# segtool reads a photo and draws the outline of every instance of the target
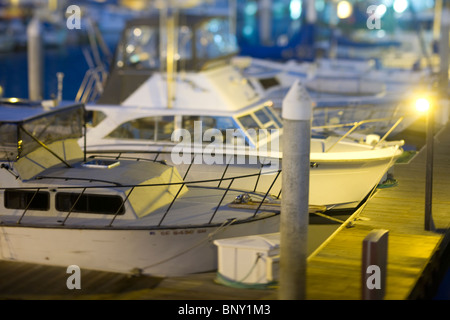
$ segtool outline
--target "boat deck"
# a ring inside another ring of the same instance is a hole
[[[434,155],[433,221],[436,227],[436,231],[424,231],[425,173],[426,153],[424,147],[410,162],[395,165],[395,178],[399,181],[397,186],[378,190],[360,211],[355,212],[346,222],[352,221],[352,227],[347,228],[345,224],[322,225],[318,224],[311,225],[308,233],[310,250],[308,259],[307,296],[309,300],[361,299],[361,263],[363,239],[374,229],[385,229],[389,231],[388,254],[388,268],[385,300],[398,300],[432,298],[434,286],[440,282],[440,275],[448,268],[448,251],[450,216],[449,204],[450,182],[450,126],[446,125],[435,137]],[[215,283],[216,273],[208,273],[169,278],[137,277],[94,271],[82,270],[82,290],[68,290],[65,284],[68,277],[65,267],[46,267],[14,262],[0,262],[0,298],[15,299],[126,299],[149,300],[275,300],[278,296],[277,288],[258,289],[238,288]],[[312,236],[318,234],[327,235],[322,238],[313,240]],[[318,228],[329,228],[325,233]]]

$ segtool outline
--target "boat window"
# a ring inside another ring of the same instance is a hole
[[[267,113],[271,115],[271,117],[279,128],[282,128],[283,126],[281,119],[278,116],[272,108],[273,107],[266,106],[265,109],[267,112]]]
[[[268,115],[264,110],[265,109],[260,109],[256,111],[255,114],[259,121],[264,125],[271,121],[271,119]]]
[[[182,124],[182,128],[188,130],[190,133],[192,138],[194,138],[194,133],[195,133],[194,129],[196,121],[201,121],[201,129],[202,134],[209,129],[217,129],[221,132],[223,137],[223,141],[226,141],[227,135],[227,130],[236,130],[238,127],[236,123],[232,117],[220,116],[183,116]]]
[[[160,66],[159,53],[158,54],[159,42],[158,31],[154,28],[147,26],[135,26],[137,27],[130,28],[125,31],[124,43],[121,44],[119,53],[118,64],[119,67],[126,66],[131,66],[141,68],[157,68]]]
[[[272,78],[267,78],[259,79],[260,84],[262,85],[265,90],[266,90],[272,87],[280,85],[280,84],[279,80],[275,77],[270,77]]]
[[[105,113],[101,111],[93,110],[88,110],[90,111],[86,111],[86,125],[90,127],[95,127],[105,119],[106,117]]]
[[[59,112],[43,117],[38,118],[23,124],[23,128],[43,143],[48,145],[53,142],[71,138],[75,138],[77,139],[83,136],[84,110],[81,108],[70,109],[63,112]],[[21,146],[21,154],[22,156],[42,146],[28,135],[22,132],[20,137],[22,141]]]
[[[69,212],[69,211],[82,213],[99,214],[123,215],[125,212],[124,206],[122,204],[122,198],[118,196],[91,194],[82,194],[80,197],[80,193],[56,193],[56,210],[64,212]]]
[[[249,114],[245,115],[237,118],[246,130],[252,129],[256,130],[260,129],[260,127],[253,117],[252,118],[251,114]]]
[[[149,26],[142,25],[133,27],[126,30],[123,42],[119,45],[118,50],[117,67],[131,67],[141,69],[157,69],[161,67],[161,59],[159,50],[160,44],[160,36],[158,28]],[[180,26],[177,31],[178,41],[177,47],[178,51],[173,58],[176,60],[185,60],[192,59],[192,40],[193,34],[191,29],[186,26]],[[164,36],[162,46],[167,47],[167,36]],[[164,59],[165,51],[162,51],[163,63],[164,65]]]
[[[156,129],[156,135],[155,140],[158,141],[171,141],[172,134],[174,130],[174,116],[162,116],[158,117],[155,117]]]
[[[189,27],[185,26],[181,26],[178,30],[178,45],[177,47],[178,51],[178,55],[174,56],[176,60],[185,60],[192,59],[192,41],[193,35],[192,31]]]
[[[155,124],[154,117],[146,117],[148,118],[143,118],[126,122],[122,124],[110,133],[107,138],[132,139],[139,139],[154,140]]]
[[[30,210],[46,211],[49,210],[49,192],[40,191],[36,193],[36,191],[14,190],[5,190],[4,195],[4,204],[5,208],[12,209],[24,209],[28,208]]]
[[[19,155],[18,150],[17,125],[2,123],[0,126],[0,143],[1,147],[0,152],[0,159],[4,160],[8,160],[15,159]]]
[[[196,32],[196,53],[198,59],[213,59],[232,54],[235,54],[238,50],[237,42],[234,34],[230,32],[229,20],[216,18],[208,21],[198,28]]]
[[[157,116],[155,117],[146,117],[129,121],[122,124],[110,133],[106,138],[131,139],[142,140],[165,141],[170,141],[172,133],[174,129],[174,116]]]

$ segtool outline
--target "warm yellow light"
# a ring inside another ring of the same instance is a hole
[[[11,103],[16,103],[20,100],[17,98],[10,98],[9,101]]]
[[[343,19],[345,19],[351,16],[353,9],[351,3],[347,1],[340,1],[337,6],[337,14],[338,18]]]
[[[416,109],[421,112],[427,112],[429,109],[430,108],[430,104],[428,100],[424,98],[421,98],[416,100]]]

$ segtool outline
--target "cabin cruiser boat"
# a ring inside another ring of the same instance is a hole
[[[281,112],[282,102],[293,83],[298,80],[302,81],[315,104],[313,126],[320,126],[349,123],[369,119],[384,119],[385,121],[374,122],[365,128],[377,134],[385,134],[401,116],[403,120],[391,134],[397,134],[404,130],[417,120],[420,116],[413,108],[416,98],[411,92],[423,91],[429,81],[427,70],[402,70],[377,67],[374,60],[331,59],[320,58],[313,62],[302,62],[290,61],[284,62],[270,61],[248,57],[237,56],[232,59],[232,64],[238,67],[259,94],[264,95],[273,102],[273,106],[277,112]]]
[[[239,190],[231,183],[239,178],[217,180],[214,187],[202,187],[195,183],[186,183],[175,168],[161,162],[130,159],[116,159],[94,156],[87,157],[78,144],[78,140],[83,134],[85,111],[83,104],[51,104],[16,102],[0,104],[0,259],[48,265],[65,266],[75,265],[86,269],[125,273],[136,273],[163,276],[180,275],[215,270],[217,266],[217,253],[213,241],[217,239],[275,232],[279,231],[279,201],[269,194]]]
[[[288,87],[297,79],[301,79],[307,83],[311,82],[310,89],[325,93],[330,89],[337,94],[357,96],[383,94],[383,92],[402,93],[413,88],[427,84],[431,79],[431,75],[428,69],[412,70],[385,67],[373,59],[318,58],[313,62],[299,62],[292,60],[284,62],[272,61],[242,56],[234,56],[231,63],[240,68],[247,77],[275,84],[277,82],[283,86]]]
[[[238,52],[234,38],[229,34],[227,18],[198,16],[180,16],[177,30],[179,37],[175,52],[172,45],[160,51],[159,28],[161,24],[158,17],[129,21],[117,49],[115,61],[100,98],[96,102],[85,105],[91,119],[87,133],[86,152],[115,154],[119,157],[126,157],[128,153],[155,160],[163,160],[177,168],[186,181],[203,179],[207,180],[239,175],[256,174],[256,176],[236,182],[237,186],[255,191],[266,190],[270,185],[273,194],[282,197],[281,178],[271,185],[281,166],[282,153],[281,143],[283,128],[282,121],[272,107],[272,102],[257,92],[252,84],[229,60]],[[357,141],[347,136],[339,137],[313,137],[311,141],[310,204],[335,208],[356,208],[386,174],[402,152],[401,146],[403,142],[387,142],[385,137],[365,136]],[[170,56],[176,60],[169,70],[179,69],[176,73],[168,72],[163,63],[169,66],[170,62],[164,55],[169,49],[173,51]],[[304,94],[299,103],[310,98]]]

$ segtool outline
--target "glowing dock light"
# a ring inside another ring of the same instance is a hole
[[[430,104],[428,100],[424,98],[420,98],[416,100],[416,104],[415,105],[417,110],[421,112],[427,112],[429,110],[430,106]]]

